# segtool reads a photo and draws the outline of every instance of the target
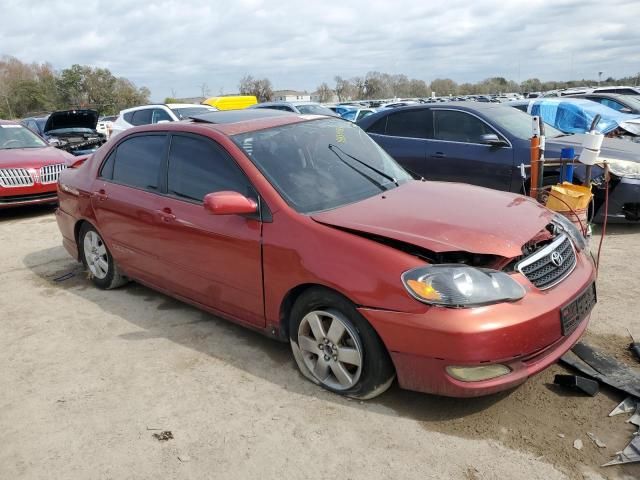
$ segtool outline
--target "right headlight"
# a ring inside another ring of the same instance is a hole
[[[452,307],[471,307],[503,302],[519,300],[525,295],[526,291],[521,285],[504,272],[488,269],[471,267],[466,265],[451,264],[417,267],[402,274],[403,283],[408,292],[419,301],[429,304]]]
[[[611,173],[619,177],[629,178],[634,179],[640,179],[640,162],[612,159],[608,159],[601,158],[606,161],[609,165],[609,169]]]

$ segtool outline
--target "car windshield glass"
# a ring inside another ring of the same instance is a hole
[[[19,125],[0,125],[0,149],[42,148],[48,145],[35,134],[28,129]]]
[[[500,107],[491,109],[483,113],[498,126],[515,136],[522,139],[527,139],[532,137],[532,116],[515,108],[505,106],[504,108]],[[565,134],[545,122],[545,136],[554,138]]]
[[[355,119],[357,111],[350,111],[342,115],[342,118],[353,121]]]
[[[180,119],[188,118],[192,116],[201,114],[216,110],[215,108],[203,106],[201,107],[196,106],[192,107],[170,108],[176,115]]]
[[[363,131],[354,124],[338,119],[322,119],[236,135],[232,137],[292,208],[301,213],[308,213],[330,209],[368,198],[408,181],[412,178]]]
[[[306,104],[302,104],[300,105],[296,105],[296,107],[302,115],[303,114],[324,115],[335,116],[335,113],[326,107],[320,105]]]

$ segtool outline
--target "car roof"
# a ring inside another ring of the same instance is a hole
[[[236,110],[218,111],[196,115],[189,117],[194,124],[207,125],[229,136],[248,132],[304,122],[312,120],[334,117],[319,115],[304,115],[272,109],[244,109]]]
[[[170,108],[189,108],[194,107],[211,108],[215,108],[209,105],[208,105],[189,103],[168,103],[164,105]]]

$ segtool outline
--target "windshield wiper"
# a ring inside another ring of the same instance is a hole
[[[336,149],[348,157],[359,163],[364,166],[367,167],[379,175],[385,178],[397,186],[399,186],[397,179],[363,161],[357,158],[356,157],[345,152],[339,147],[330,143],[327,147],[339,157],[339,155],[335,151]]]

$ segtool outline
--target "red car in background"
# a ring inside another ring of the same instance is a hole
[[[60,172],[78,159],[63,151],[48,145],[45,141],[25,127],[14,122],[0,120],[0,209],[23,205],[57,202],[57,183]]]
[[[85,265],[96,287],[115,288],[132,279],[228,319],[290,343],[296,363],[305,377],[333,392],[357,398],[370,398],[385,391],[396,376],[402,388],[453,396],[479,396],[514,387],[559,359],[584,333],[595,298],[595,270],[582,236],[573,224],[526,197],[467,185],[414,180],[356,125],[339,119],[254,109],[203,114],[187,121],[131,128],[83,163],[61,173],[57,219],[66,250]]]

